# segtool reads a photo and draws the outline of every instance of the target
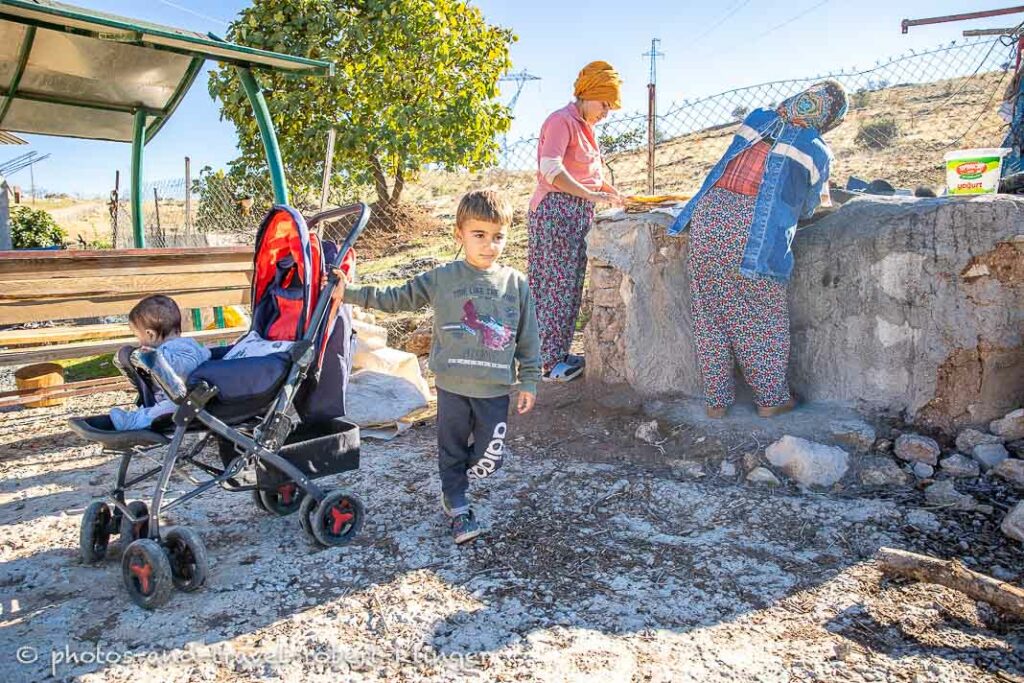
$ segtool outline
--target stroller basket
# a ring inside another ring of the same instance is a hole
[[[337,418],[302,425],[291,434],[279,451],[279,455],[298,468],[304,474],[312,479],[359,469],[360,459],[360,439],[358,426],[342,418]],[[256,466],[257,484],[260,489],[275,489],[288,480],[279,470],[260,460]],[[220,440],[220,456],[226,467],[237,454],[233,444],[226,440]]]

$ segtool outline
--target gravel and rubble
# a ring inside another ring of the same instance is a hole
[[[361,470],[325,480],[362,496],[369,514],[361,536],[346,548],[321,549],[307,541],[296,519],[259,513],[246,495],[211,492],[170,513],[173,522],[192,526],[205,541],[212,567],[207,587],[195,593],[176,593],[163,609],[148,613],[131,604],[121,584],[116,543],[103,565],[83,566],[76,555],[81,511],[113,479],[115,459],[66,431],[61,408],[0,414],[0,680],[163,681],[803,681],[991,682],[1024,681],[1024,629],[985,606],[941,586],[883,579],[870,558],[881,545],[961,559],[972,568],[1018,584],[1024,583],[1022,545],[998,531],[1003,515],[1020,497],[1002,478],[958,479],[955,488],[997,510],[990,513],[929,504],[919,488],[838,486],[828,491],[801,491],[792,481],[765,488],[734,477],[764,464],[758,447],[690,425],[661,425],[656,443],[636,441],[637,417],[595,410],[562,387],[539,397],[549,410],[513,422],[510,433],[512,453],[499,475],[476,484],[473,493],[487,534],[469,547],[454,547],[439,509],[434,434],[430,425],[414,428],[392,442],[364,442]],[[65,410],[78,413],[105,411],[125,395],[78,398]],[[700,479],[676,475],[670,461],[704,462]]]

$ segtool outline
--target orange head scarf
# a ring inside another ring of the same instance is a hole
[[[594,61],[584,67],[580,72],[575,82],[574,94],[577,99],[607,102],[613,110],[621,108],[620,94],[621,78],[615,69],[605,61]]]

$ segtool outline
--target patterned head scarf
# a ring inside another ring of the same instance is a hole
[[[835,127],[841,122],[848,109],[848,98],[844,87],[835,80],[827,80],[811,86],[806,90],[783,101],[776,110],[781,118],[790,124],[817,129],[822,134]]]
[[[607,102],[613,110],[621,108],[620,94],[621,78],[615,69],[609,63],[602,61],[594,61],[584,67],[580,72],[575,82],[574,94],[577,99]]]

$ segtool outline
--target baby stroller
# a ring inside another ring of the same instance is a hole
[[[229,491],[250,491],[261,508],[282,516],[298,511],[303,531],[323,546],[345,545],[360,531],[365,508],[355,495],[342,489],[324,490],[313,479],[359,468],[359,429],[342,417],[354,339],[348,306],[339,307],[330,296],[339,282],[332,269],[353,267],[351,248],[369,219],[369,209],[364,203],[320,213],[307,223],[297,211],[283,205],[271,208],[256,237],[252,289],[252,332],[267,340],[291,342],[286,351],[224,360],[229,347],[211,349],[213,357],[185,378],[177,375],[158,351],[122,349],[118,363],[139,388],[139,405],[152,405],[155,386],[176,404],[175,412],[143,430],[115,431],[109,415],[72,418],[69,425],[76,434],[121,454],[115,488],[85,509],[80,530],[80,555],[87,564],[104,559],[111,536],[120,535],[122,578],[133,601],[144,608],[156,608],[168,600],[174,587],[191,592],[204,585],[208,569],[206,551],[196,531],[183,526],[161,526],[161,515],[216,486]],[[343,218],[354,223],[340,249],[311,231],[317,224]],[[156,484],[150,502],[125,500],[125,489],[155,478]],[[173,500],[166,499],[171,475],[183,475],[196,487]],[[140,457],[157,465],[129,479],[129,465]],[[221,461],[214,464],[199,459],[205,448],[216,440]],[[198,436],[196,444],[185,446],[188,434]],[[194,479],[195,469],[209,476]],[[155,453],[165,448],[166,452],[160,460]]]

